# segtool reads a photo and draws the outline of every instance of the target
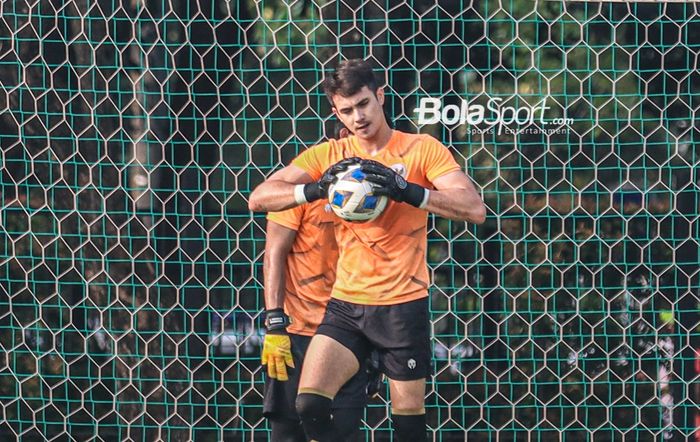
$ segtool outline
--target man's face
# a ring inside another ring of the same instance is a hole
[[[332,97],[334,105],[333,110],[335,114],[346,127],[359,138],[369,139],[375,136],[384,123],[385,118],[382,105],[384,101],[384,93],[382,88],[378,89],[376,95],[368,88],[365,86],[353,96],[345,97],[336,94]]]

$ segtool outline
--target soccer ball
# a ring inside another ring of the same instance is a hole
[[[337,181],[329,187],[329,201],[332,211],[339,217],[347,221],[369,221],[374,219],[380,215],[386,207],[388,200],[387,196],[373,196],[374,184],[365,180],[365,175],[360,169],[360,165],[354,165],[337,175]]]

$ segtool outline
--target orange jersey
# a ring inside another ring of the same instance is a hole
[[[321,200],[280,212],[272,212],[267,215],[268,222],[274,222],[280,225],[297,231],[296,237],[286,261],[286,277],[284,306],[286,313],[293,319],[287,330],[291,333],[310,336],[314,334],[324,315],[335,278],[335,271],[338,252],[334,236],[334,223],[338,220],[330,211],[325,200]]]
[[[426,260],[427,238],[427,212],[407,204],[390,201],[383,213],[375,220],[364,223],[353,223],[337,219],[335,235],[339,250],[336,279],[331,296],[352,303],[370,305],[390,305],[411,301],[427,296],[427,290],[430,283]],[[411,182],[432,189],[432,181],[438,177],[461,169],[447,148],[432,136],[409,134],[394,130],[388,145],[372,157],[359,145],[355,136],[325,142],[302,152],[292,163],[305,171],[315,180],[319,179],[326,169],[344,158],[353,157],[370,158],[394,169]]]

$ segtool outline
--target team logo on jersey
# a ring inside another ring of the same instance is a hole
[[[324,210],[326,213],[330,213],[332,211],[331,206],[329,203],[324,205]]]
[[[412,370],[415,369],[416,365],[416,363],[415,359],[411,358],[412,359],[409,359],[407,364],[408,368]]]
[[[398,163],[391,166],[389,167],[393,170],[399,175],[404,178],[407,178],[407,170],[404,164]]]

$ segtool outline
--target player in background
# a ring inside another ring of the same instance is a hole
[[[431,360],[428,302],[429,276],[426,261],[428,211],[450,219],[480,224],[485,220],[486,209],[474,186],[446,147],[431,136],[404,133],[390,128],[383,112],[384,92],[379,86],[369,64],[362,60],[350,60],[340,64],[324,81],[323,88],[336,115],[354,135],[342,140],[332,140],[307,149],[288,166],[277,172],[256,188],[250,196],[249,206],[252,211],[277,211],[325,199],[330,184],[336,180],[337,171],[351,157],[363,157],[362,168],[368,178],[379,186],[375,193],[387,195],[392,200],[381,215],[371,222],[357,223],[341,222],[336,229],[339,257],[334,285],[324,318],[309,346],[300,381],[296,405],[308,438],[322,442],[335,440],[336,428],[345,424],[329,411],[333,399],[343,384],[360,370],[360,363],[372,348],[378,349],[382,369],[389,379],[393,427],[399,441],[426,441],[425,387]]]
[[[270,421],[272,442],[300,442],[306,440],[295,406],[300,372],[305,353],[311,339],[323,317],[335,277],[335,269],[338,253],[333,231],[334,225],[338,220],[326,208],[327,201],[319,200],[311,204],[300,206],[286,211],[268,214],[264,268],[264,288],[266,311],[266,332],[262,354],[262,363],[267,366],[263,413]],[[338,441],[358,441],[360,423],[367,396],[372,396],[377,393],[380,385],[379,372],[369,368],[357,373],[341,390],[333,404],[333,413],[343,425],[336,428]],[[336,137],[341,138],[347,136],[347,130],[341,123],[335,127]]]

